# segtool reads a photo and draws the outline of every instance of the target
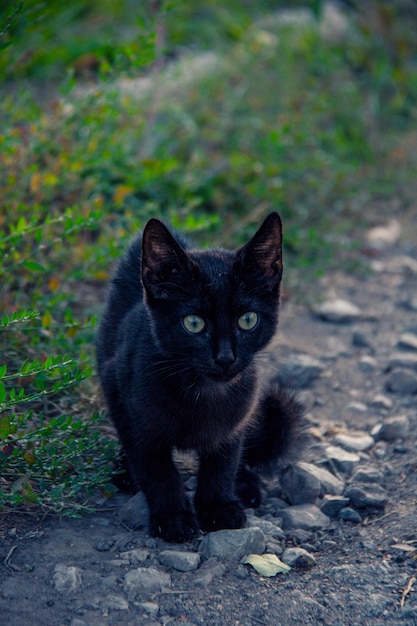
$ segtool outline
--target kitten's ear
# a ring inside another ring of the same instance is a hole
[[[170,288],[177,286],[180,278],[184,276],[184,272],[189,271],[191,262],[186,253],[162,222],[152,217],[147,223],[144,230],[142,238],[142,281],[146,291],[156,298],[161,299],[166,299],[169,295]]]
[[[259,229],[250,241],[237,252],[237,260],[242,268],[262,275],[267,279],[272,279],[272,283],[279,283],[282,275],[283,266],[282,261],[282,225],[280,217],[277,212],[272,212],[265,220]]]

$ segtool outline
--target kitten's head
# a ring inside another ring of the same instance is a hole
[[[278,319],[279,290],[282,274],[282,230],[280,216],[273,212],[266,219],[251,240],[243,247],[235,251],[217,249],[205,250],[189,250],[182,246],[159,220],[151,219],[145,227],[142,244],[142,280],[153,333],[159,349],[165,358],[178,361],[178,367],[193,373],[195,380],[229,381],[233,379],[252,363],[254,355],[268,344],[274,334]]]

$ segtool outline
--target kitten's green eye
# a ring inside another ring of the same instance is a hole
[[[196,315],[187,315],[183,320],[183,324],[186,330],[191,333],[195,334],[199,333],[203,331],[205,327],[205,321],[200,317]]]
[[[240,329],[246,331],[252,330],[257,325],[258,321],[258,314],[255,312],[247,312],[240,316],[237,323]]]

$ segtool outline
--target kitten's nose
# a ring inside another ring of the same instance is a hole
[[[218,353],[215,359],[216,364],[220,366],[226,372],[235,361],[235,357],[233,353],[232,349],[230,345],[224,345],[220,347]]]

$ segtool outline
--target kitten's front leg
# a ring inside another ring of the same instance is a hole
[[[231,528],[240,528],[244,526],[246,519],[244,511],[235,493],[235,478],[240,459],[241,441],[234,441],[224,445],[214,452],[200,452],[200,464],[198,476],[198,485],[194,501],[201,529],[205,531],[213,531]]]
[[[148,448],[151,452],[136,449],[134,454],[129,455],[132,468],[145,495],[149,508],[149,529],[152,536],[160,537],[168,542],[180,542],[188,541],[195,537],[199,531],[198,525],[190,502],[185,494],[181,478],[173,462],[170,448],[155,447]]]

